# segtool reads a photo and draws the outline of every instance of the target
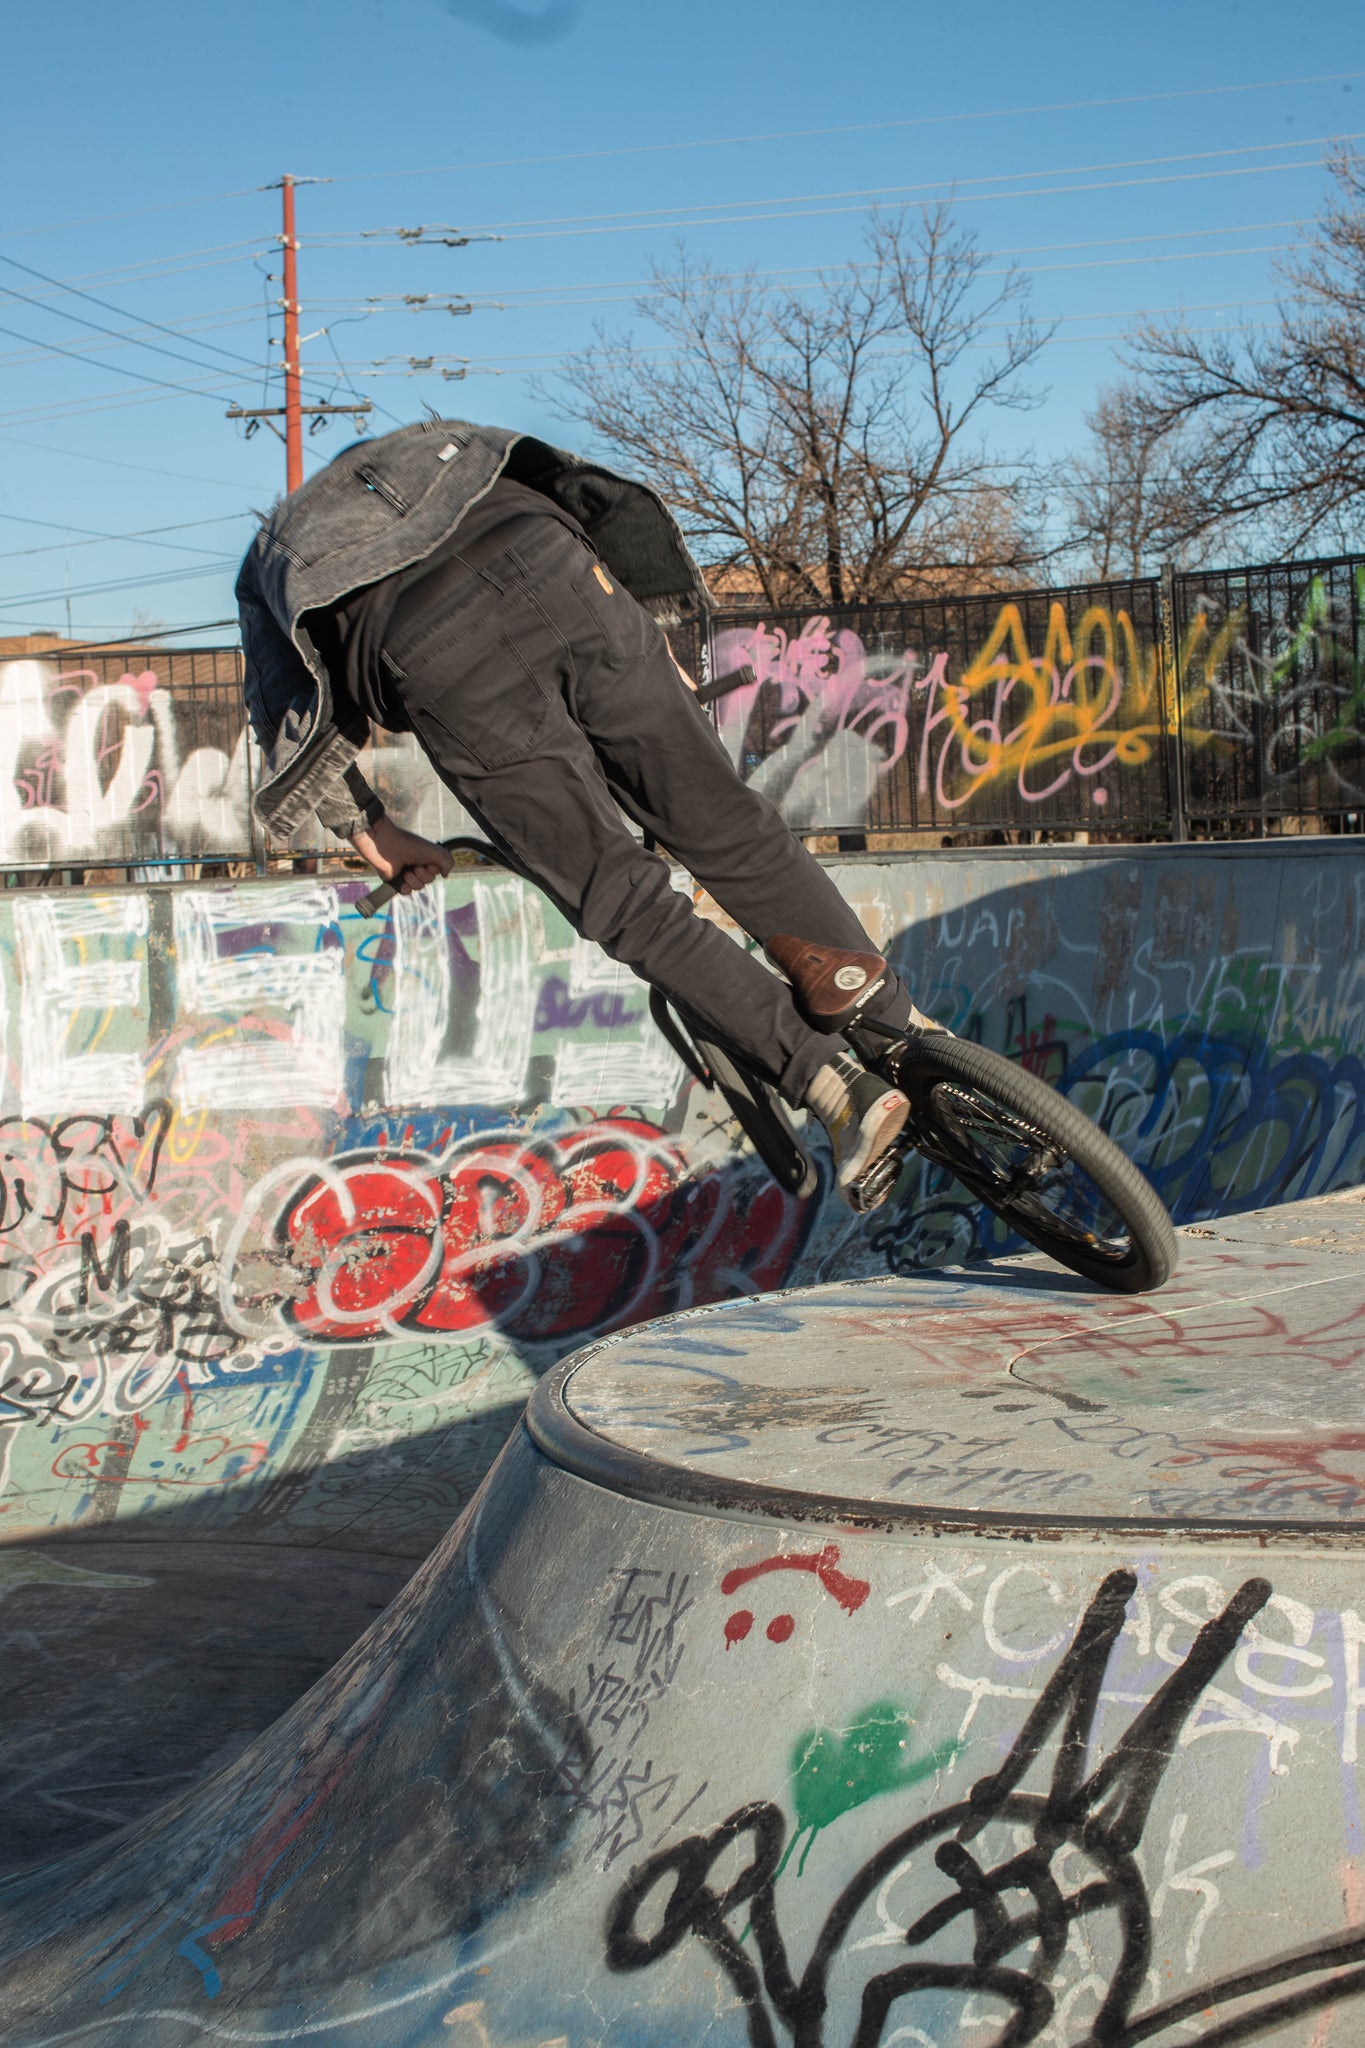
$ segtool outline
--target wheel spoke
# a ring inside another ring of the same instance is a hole
[[[1085,1171],[1052,1138],[988,1098],[958,1084],[942,1083],[933,1089],[922,1150],[954,1174],[992,1208],[1027,1231],[1032,1228],[1109,1260],[1127,1258],[1132,1240],[1126,1224]]]

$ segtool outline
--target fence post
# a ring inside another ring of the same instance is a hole
[[[248,716],[244,723],[243,763],[246,783],[247,849],[248,856],[254,863],[257,876],[263,877],[268,873],[263,829],[258,823],[254,809],[256,783],[254,749],[255,745],[254,733]],[[244,676],[244,659],[239,653],[236,664],[239,689]]]
[[[1162,564],[1159,581],[1159,608],[1162,649],[1163,703],[1166,738],[1169,791],[1172,815],[1171,837],[1174,843],[1186,843],[1189,836],[1186,816],[1184,743],[1179,662],[1179,640],[1176,598],[1176,570],[1173,563]]]

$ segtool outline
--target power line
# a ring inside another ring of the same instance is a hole
[[[1229,250],[1199,250],[1142,256],[1088,259],[1073,263],[1024,266],[1029,275],[1040,276],[1106,268],[1130,268],[1162,264],[1212,261],[1265,254],[1278,254],[1291,245],[1276,244]],[[1154,240],[1184,239],[1191,233],[1223,234],[1254,232],[1255,225],[1274,226],[1285,225],[1300,226],[1299,220],[1285,223],[1254,224],[1244,229],[1211,229],[1179,231],[1170,235],[1115,238],[1098,241],[1067,242],[1039,245],[1028,245],[1018,253],[1026,253],[1028,246],[1042,250],[1118,246],[1128,242],[1144,243]],[[61,412],[41,411],[40,415],[54,418],[79,416],[93,411],[122,409],[122,403],[107,405],[100,404],[66,408]],[[512,360],[504,357],[485,357],[474,359],[481,364]],[[7,419],[26,417],[24,413],[0,414],[0,425]],[[792,270],[756,273],[760,276],[795,274]],[[547,355],[540,359],[552,362],[563,360],[562,356]],[[720,273],[722,279],[742,276],[746,273]],[[571,301],[548,301],[546,305],[584,303]],[[803,269],[827,269],[833,266],[802,266]],[[986,254],[1012,254],[1007,249]],[[101,398],[115,399],[115,394],[101,394]],[[130,400],[130,404],[157,402]],[[982,275],[997,275],[1003,273],[986,271]],[[29,414],[40,411],[30,407]]]
[[[7,230],[0,238],[5,241],[36,235],[145,216],[171,210],[178,210],[197,205],[218,203],[237,198],[257,195],[264,187],[249,188],[161,203],[94,216],[87,216],[60,222],[36,225],[25,228]]]
[[[84,450],[79,451],[56,447],[46,443],[34,442],[24,437],[6,433],[0,435],[0,440],[50,456],[58,456],[155,476],[171,480],[182,481],[239,491],[246,487],[242,482],[206,478],[188,473],[170,472],[160,468],[92,454]]]
[[[552,369],[571,358],[572,350],[555,354],[549,350],[481,357],[408,359],[414,366],[402,371],[385,368],[382,363],[364,363],[351,366],[369,375],[533,375],[536,368]],[[630,344],[631,357],[679,358],[691,352],[687,345],[670,342],[643,346]],[[1127,340],[1126,334],[1065,336],[1046,332],[1039,337],[1043,346],[1077,345],[1102,340]],[[1263,306],[1281,303],[1275,300],[1219,302],[1188,308],[1149,309],[1155,313]],[[1108,319],[1143,318],[1147,308],[1056,317],[1060,319]],[[917,353],[910,349],[890,347],[868,350],[868,360],[890,360]],[[994,340],[963,343],[964,349],[983,350],[998,346]],[[1226,326],[1189,329],[1194,334],[1229,331]],[[1008,328],[1011,322],[981,322],[982,328]],[[443,363],[460,365],[458,372],[447,372],[440,367]],[[1256,328],[1265,323],[1249,323]]]
[[[104,639],[85,639],[63,642],[60,648],[52,651],[61,654],[98,652],[103,649],[118,650],[126,646],[166,640],[171,635],[185,636],[228,626],[238,627],[239,621],[235,618],[225,618],[212,621],[161,627],[149,632],[124,634]]]
[[[1363,71],[1180,89],[1165,92],[988,110],[979,110],[864,123],[627,146],[616,148],[481,161],[361,174],[345,174],[332,179],[333,184],[385,181],[398,178],[430,176],[719,148],[739,145],[900,130],[1106,109],[1354,81],[1365,76]]]
[[[217,557],[219,552],[155,538],[159,535],[236,522],[252,516],[248,511],[122,533],[111,533],[72,526],[27,515],[0,513],[0,518],[8,522],[59,531],[83,537],[66,543],[54,543],[35,548],[0,552],[0,560],[15,560],[45,553],[103,544],[135,542],[167,549]]]
[[[77,351],[82,360],[98,365],[107,354],[119,347],[141,345],[135,332],[131,331],[126,335],[94,341]],[[239,308],[218,309],[214,315],[194,316],[197,321],[207,323],[215,331],[250,326],[259,310],[253,302],[248,309],[252,318],[219,317],[243,311]],[[19,351],[0,356],[0,368],[20,367],[44,359],[49,344],[40,343],[27,352]],[[203,364],[198,366],[223,374],[219,366]]]
[[[1043,326],[1100,320],[1147,318],[1189,312],[1231,311],[1280,304],[1276,297],[1151,307],[1111,308],[1104,311],[1031,315]],[[379,369],[400,362],[418,368],[425,363],[460,362],[507,362],[544,359],[547,352],[537,351],[522,355],[502,354],[479,357],[462,357],[436,354],[428,357],[392,356],[350,365],[354,369]],[[981,329],[1009,329],[1017,323],[1008,319],[977,322]],[[632,350],[637,353],[650,351]]]
[[[40,309],[115,339],[126,339],[105,327],[61,307],[44,305]],[[154,353],[188,363],[193,367],[223,371],[216,365],[206,363],[202,357],[192,358],[147,341],[138,341],[134,344]],[[64,287],[77,298],[128,319],[138,319],[125,309],[98,296],[73,287]],[[257,359],[207,343],[209,351],[232,363],[245,365],[254,377],[260,366]],[[6,255],[0,255],[0,262],[52,285],[60,285],[61,281]],[[139,325],[176,339],[186,339],[178,331],[155,321],[141,321]],[[27,303],[37,303],[29,295],[17,292],[11,287],[0,285],[0,290]]]
[[[0,424],[13,421],[32,424],[83,417],[164,402],[185,390],[194,393],[195,387],[168,386],[147,396],[127,397],[118,392],[95,394],[89,399],[54,401],[16,409],[0,414]],[[219,385],[207,391],[207,395],[229,396],[233,386]]]
[[[133,275],[137,272],[147,271],[160,272],[166,266],[176,265],[188,269],[222,267],[216,264],[191,264],[188,258],[217,255],[224,251],[257,250],[262,238],[257,236],[223,244],[210,245],[155,259],[146,259],[100,271],[76,274],[75,278],[53,281],[56,292],[66,292],[76,285],[112,279],[134,284],[157,280]],[[225,258],[225,262],[245,260],[239,254]]]
[[[1109,109],[1353,82],[1365,76],[1365,70],[1183,88],[1162,92],[948,113],[880,121],[621,146],[616,148],[557,153],[340,175],[327,182],[346,184],[613,159],[767,143],[886,132]],[[255,196],[268,187],[257,186],[201,195],[103,214],[9,229],[0,238],[6,241]]]
[[[964,187],[997,185],[1013,179],[1085,175],[1101,171],[1153,168],[1175,164],[1213,161],[1265,152],[1299,149],[1361,139],[1359,131],[1340,136],[1319,136],[1149,157],[1054,166],[1032,171],[990,174],[975,178],[941,178],[914,183],[777,195],[772,198],[748,197],[620,212],[476,223],[478,229],[573,226],[603,222],[641,221],[666,226],[672,215],[737,206],[779,206],[834,199],[873,199],[920,192],[959,191]],[[404,230],[370,231],[403,234]]]
[[[984,262],[998,258],[1150,244],[1207,237],[1241,235],[1303,227],[1301,216],[1263,222],[1066,241],[988,249],[978,252]],[[653,274],[643,277],[589,281],[563,285],[497,286],[505,300],[525,300],[532,308],[552,309],[577,304],[618,303],[622,300],[577,300],[539,296],[552,293],[622,290],[632,299],[652,296],[649,288],[657,281]],[[865,262],[852,261],[727,271],[706,270],[708,281],[731,282],[748,278],[765,279],[824,274],[834,269],[861,272],[873,266]],[[326,298],[310,301],[319,311],[353,307],[374,307],[380,311],[412,302],[414,296],[441,297],[446,295],[397,292],[358,299]],[[1277,252],[1287,244],[1259,248],[1191,252],[1189,260]],[[519,310],[518,306],[482,300],[476,295],[471,302],[474,310]],[[1111,259],[1130,263],[1188,259],[1178,256]],[[1026,270],[1051,268],[1047,266],[1020,266]],[[1081,268],[1085,265],[1068,265],[1061,268]]]
[[[21,598],[0,600],[0,612],[23,611],[35,605],[132,589],[150,588],[183,581],[203,580],[237,567],[240,557],[224,555],[218,562],[195,568],[177,569],[82,586],[72,586],[26,594]]]
[[[1321,169],[1319,159],[1309,159],[1297,164],[1249,166],[1231,169],[1047,187],[1028,187],[996,193],[968,193],[954,203],[962,207],[1013,199],[1080,195],[1103,191],[1135,189]],[[810,208],[788,212],[702,217],[667,223],[674,229],[692,227],[703,228],[827,217],[869,210],[863,205]],[[618,226],[577,227],[503,236],[508,242],[575,238],[656,231],[662,224],[656,220]]]
[[[209,397],[211,394],[193,386],[174,384],[165,379],[153,377],[129,367],[116,364],[103,365],[113,372],[146,384],[155,386],[165,392]],[[0,325],[0,334],[20,341],[48,353],[53,353],[86,364],[87,359],[74,350],[64,348],[55,343],[41,343],[36,338]],[[222,377],[222,370],[214,370],[212,374]],[[24,295],[11,293],[11,296],[21,297]],[[1,285],[0,290],[9,290]]]
[[[1097,259],[1065,264],[1014,266],[1030,277],[1098,268],[1126,268],[1183,262],[1208,262],[1268,254],[1282,254],[1295,245],[1277,243],[1230,250],[1201,250],[1165,253],[1151,256]],[[499,308],[506,311],[547,310],[569,310],[581,307],[616,304],[646,305],[653,299],[669,296],[664,289],[656,291],[642,290],[611,297],[533,301]],[[790,272],[708,273],[708,281],[739,282],[748,274],[760,278],[795,274]],[[807,292],[820,289],[818,281],[788,286],[790,292]],[[863,265],[818,266],[826,272],[836,268],[862,271]],[[984,269],[977,275],[989,277],[1009,274],[1001,269]],[[398,309],[382,306],[379,313]],[[476,304],[476,310],[486,310]]]

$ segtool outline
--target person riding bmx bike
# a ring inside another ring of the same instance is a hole
[[[785,979],[703,917],[673,885],[668,862],[632,833],[628,820],[677,860],[743,930],[831,1014],[854,1007],[886,1025],[926,1024],[828,875],[765,798],[744,783],[672,654],[663,628],[705,605],[705,588],[674,520],[652,490],[516,431],[434,418],[350,447],[273,509],[249,547],[238,578],[247,710],[269,767],[254,808],[273,835],[286,841],[310,814],[351,843],[379,876],[406,894],[451,871],[451,853],[393,822],[355,764],[372,726],[413,733],[435,771],[511,865],[533,879],[577,931],[679,1004],[773,1083],[789,1104],[811,1110],[829,1135],[838,1187],[851,1204],[906,1122],[907,1097],[860,1062],[843,1037],[808,1020]]]

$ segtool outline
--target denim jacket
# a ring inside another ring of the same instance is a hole
[[[366,718],[324,666],[300,622],[304,614],[419,561],[454,533],[466,512],[502,474],[542,491],[576,517],[623,587],[658,615],[693,613],[705,604],[705,586],[672,517],[652,490],[513,430],[433,419],[352,446],[271,510],[248,551],[236,584],[245,661],[244,696],[252,726],[266,756],[268,773],[255,798],[254,810],[273,835],[286,840],[313,810],[323,824],[342,837],[381,817],[384,808],[359,771],[355,757],[370,739]]]

